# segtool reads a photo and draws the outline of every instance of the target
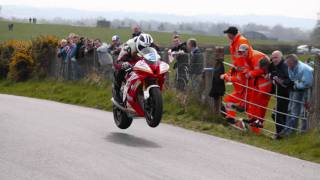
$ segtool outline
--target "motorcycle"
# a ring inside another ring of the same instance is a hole
[[[151,128],[157,127],[160,123],[162,118],[163,108],[162,91],[165,80],[166,74],[169,70],[169,65],[161,60],[160,56],[154,48],[149,47],[144,49],[138,54],[142,58],[131,67],[128,71],[126,75],[126,82],[122,84],[120,95],[122,100],[121,104],[116,101],[112,98],[113,105],[113,109],[114,121],[118,128],[122,129],[126,129],[130,126],[132,122],[134,117],[145,117],[147,123]]]

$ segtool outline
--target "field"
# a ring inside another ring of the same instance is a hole
[[[87,27],[83,27],[64,25],[37,24],[19,23],[14,23],[14,30],[11,32],[8,31],[8,22],[4,21],[0,21],[0,42],[3,41],[13,39],[29,40],[36,37],[40,35],[54,35],[60,38],[64,38],[71,32],[87,37],[92,38],[99,38],[106,42],[110,42],[111,37],[116,34],[121,35],[122,41],[126,41],[130,37],[131,33],[131,29],[113,29],[107,28]],[[200,46],[217,45],[222,45],[224,46],[228,44],[226,37],[220,36],[221,37],[215,36],[193,35],[183,34],[182,37],[183,40],[187,40],[188,38],[192,37],[196,38],[199,42]],[[148,32],[151,33],[157,43],[162,46],[170,46],[171,44],[172,33],[158,32]],[[285,44],[289,42],[283,42],[267,40],[251,40],[252,44],[257,45],[266,44],[264,45],[277,44]]]

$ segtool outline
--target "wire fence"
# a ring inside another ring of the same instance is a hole
[[[210,55],[203,53],[203,62],[197,63],[190,61],[190,55],[183,55],[183,58],[175,58],[175,62],[176,64],[174,70],[175,73],[170,73],[170,80],[173,79],[174,84],[174,88],[182,92],[184,92],[187,88],[191,88],[191,90],[195,90],[194,87],[197,87],[198,91],[193,91],[197,97],[200,94],[208,93],[208,88],[211,88],[212,84],[211,84],[212,75],[215,70],[214,64],[208,64],[212,63],[211,58],[216,55],[213,53]],[[270,93],[261,91],[258,89],[248,86],[248,81],[244,84],[234,82],[232,83],[239,85],[245,89],[245,97],[244,99],[232,96],[239,101],[244,102],[246,110],[248,107],[246,106],[250,105],[265,109],[269,112],[278,114],[299,119],[303,121],[308,121],[307,117],[308,111],[304,108],[303,112],[298,116],[293,115],[288,113],[284,113],[275,109],[257,104],[248,100],[248,91],[259,93],[269,96],[276,99],[276,106],[277,104],[277,99],[281,99],[304,105],[307,103],[304,101],[300,101],[281,96],[277,94],[277,89],[275,94]],[[86,56],[84,59],[80,59],[79,64],[81,70],[83,74],[87,74],[93,71],[102,74],[104,69],[99,66],[99,61],[96,52],[93,52],[90,56]],[[57,77],[64,78],[70,78],[70,71],[73,71],[69,61],[64,62],[56,58],[56,67]],[[277,123],[277,119],[273,120],[263,117],[263,121],[270,123],[274,126],[275,125],[290,129],[299,132],[304,132],[304,130],[294,127],[287,126],[278,122]],[[277,134],[274,130],[269,128],[261,128],[261,132],[262,131],[268,136]],[[245,115],[254,117],[260,119],[262,118],[246,111]],[[234,67],[232,64],[222,61],[225,65],[229,67]],[[233,127],[242,131],[246,130],[236,126]],[[209,77],[205,77],[204,72],[206,75],[209,71],[210,73]],[[162,58],[168,55],[162,52]],[[208,99],[208,95],[206,94],[204,99]],[[171,63],[167,58],[166,62]],[[192,72],[195,68],[197,72]],[[316,64],[318,63],[314,63],[315,66],[320,66]],[[222,115],[226,112],[221,111]],[[202,83],[206,84],[204,88]],[[193,74],[198,78],[194,78]]]
[[[254,103],[247,100],[247,97],[248,89],[258,93],[260,93],[276,98],[276,108],[278,99],[282,99],[296,103],[298,103],[304,105],[306,104],[306,102],[294,100],[286,97],[280,96],[277,93],[277,88],[278,88],[276,83],[274,83],[276,87],[276,94],[274,94],[266,92],[261,91],[258,89],[251,87],[248,86],[248,80],[246,80],[246,85],[237,82],[233,82],[231,83],[236,84],[246,89],[245,94],[245,99],[240,98],[235,96],[231,94],[227,94],[237,100],[245,103],[245,105],[249,104],[257,107],[262,108],[273,113],[284,115],[287,117],[291,117],[299,119],[304,121],[308,121],[307,116],[307,111],[305,107],[303,105],[303,116],[300,115],[298,116],[293,115],[288,113],[284,113],[277,110]],[[273,120],[268,119],[264,117],[265,118],[262,118],[254,114],[247,112],[246,113],[246,114],[253,117],[258,119],[262,119],[264,121],[286,128],[299,132],[305,132],[305,130],[285,125],[277,122],[277,119]],[[268,133],[269,134],[275,135],[277,133],[273,131],[265,128],[261,128],[261,130]],[[231,64],[226,62],[222,62],[226,65],[233,68],[234,66]],[[226,113],[222,111],[220,112],[226,115]],[[301,111],[300,114],[302,114]]]
[[[56,57],[55,56],[54,62],[49,69],[53,69],[54,73],[54,77],[61,79],[68,80],[77,80],[90,75],[94,73],[98,75],[103,78],[112,80],[113,76],[113,73],[112,64],[103,66],[99,63],[99,58],[96,51],[91,52],[93,53],[87,54],[80,58],[75,61],[71,61],[70,59],[63,60],[62,58]],[[116,56],[114,56],[113,59],[116,59]]]

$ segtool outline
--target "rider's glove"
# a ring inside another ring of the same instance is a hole
[[[124,62],[124,64],[123,62],[121,66],[123,70],[127,70],[127,69],[131,68],[131,66],[129,62]]]

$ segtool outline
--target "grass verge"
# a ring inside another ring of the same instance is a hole
[[[209,134],[256,146],[262,148],[302,159],[320,163],[320,133],[318,129],[304,134],[297,134],[285,139],[277,141],[269,139],[264,136],[260,136],[250,133],[245,133],[222,125],[222,119],[211,114],[207,109],[193,100],[184,101],[184,97],[177,95],[174,91],[168,90],[164,93],[164,122],[192,130]],[[51,100],[66,103],[90,107],[106,110],[111,110],[112,106],[110,101],[111,95],[111,83],[107,82],[98,82],[100,83],[85,80],[77,82],[63,82],[51,80],[39,81],[31,81],[16,83],[5,81],[0,81],[0,93],[31,97]]]

